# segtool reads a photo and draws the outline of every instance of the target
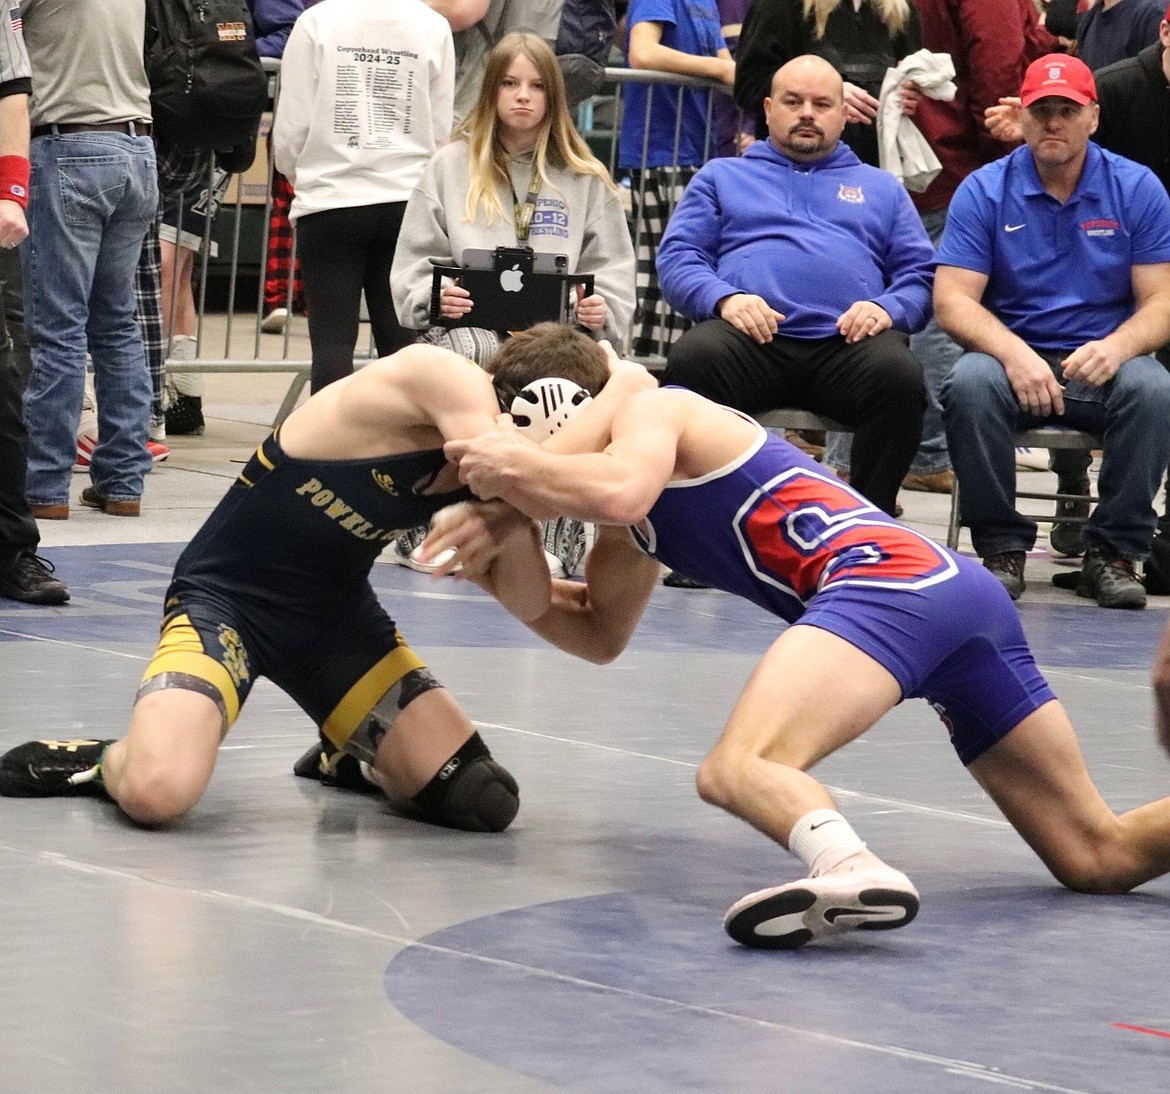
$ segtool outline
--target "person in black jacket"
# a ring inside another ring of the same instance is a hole
[[[1094,139],[1102,147],[1150,167],[1170,193],[1170,22],[1163,20],[1159,27],[1160,40],[1144,49],[1136,56],[1116,62],[1095,73],[1099,96],[1100,123]]]
[[[813,0],[806,16],[804,0],[754,0],[744,19],[736,57],[735,100],[748,116],[756,118],[756,136],[765,139],[769,133],[761,108],[777,69],[799,55],[816,54],[828,60],[844,79],[848,121],[843,138],[863,162],[879,167],[876,130],[874,126],[881,84],[887,69],[922,47],[922,34],[917,11],[911,0],[863,0],[856,11],[852,0]]]

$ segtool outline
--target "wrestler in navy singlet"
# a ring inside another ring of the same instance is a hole
[[[447,463],[441,448],[369,459],[315,460],[287,456],[276,433],[265,440],[178,560],[166,600],[163,636],[143,682],[170,671],[206,679],[221,696],[229,727],[257,676],[266,676],[288,693],[339,747],[344,747],[377,700],[404,676],[426,666],[403,641],[369,585],[369,572],[380,551],[402,531],[424,524],[441,508],[472,497],[465,486],[443,493],[426,493]]]
[[[280,447],[278,433],[267,437],[175,565],[175,582],[178,590],[201,589],[278,600],[285,611],[314,610],[320,602],[363,585],[380,551],[403,531],[426,524],[438,510],[473,496],[465,486],[446,493],[424,493],[447,464],[441,447],[432,450],[360,460],[306,460],[287,456]]]
[[[637,544],[665,565],[703,583],[744,597],[791,623],[816,626],[847,640],[882,664],[897,680],[905,697],[926,697],[943,717],[961,760],[970,762],[1053,695],[1033,662],[1014,606],[999,581],[980,564],[956,554],[893,519],[796,448],[759,427],[759,438],[740,459],[700,479],[669,482],[641,525],[632,529]]]

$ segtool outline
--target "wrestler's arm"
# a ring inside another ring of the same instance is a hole
[[[524,621],[538,617],[550,604],[551,580],[539,538],[539,530],[530,517],[501,502],[487,506],[465,503],[475,539],[463,545],[452,565],[461,565],[463,575],[488,589],[511,614]],[[402,376],[402,387],[418,412],[440,432],[445,442],[470,437],[492,426],[498,406],[490,379],[479,367],[454,354],[434,347],[418,347],[423,353],[413,354]],[[433,523],[440,522],[455,506],[436,514]]]
[[[433,567],[434,576],[452,576],[469,580],[485,589],[522,622],[530,623],[548,610],[551,598],[551,580],[538,525],[505,502],[462,502],[439,511],[433,518],[422,556],[423,560],[440,557],[449,549],[454,549],[453,557]]]
[[[494,431],[467,441],[452,441],[445,446],[448,457],[459,464],[461,477],[482,499],[499,498],[532,515],[553,512],[600,524],[633,525],[644,517],[672,476],[677,448],[683,425],[683,408],[662,391],[646,391],[624,401],[613,421],[611,443],[600,453],[561,455],[538,448],[519,435],[507,415],[500,417]]]
[[[542,616],[526,623],[536,634],[565,652],[599,664],[613,661],[626,647],[643,613],[659,577],[659,564],[636,547],[626,527],[603,526],[585,563],[585,583],[562,580],[553,581],[551,605]]]

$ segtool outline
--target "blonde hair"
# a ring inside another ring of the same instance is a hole
[[[483,82],[475,106],[455,132],[454,139],[465,139],[469,146],[469,185],[465,208],[465,221],[473,222],[481,209],[489,225],[498,216],[507,220],[500,198],[500,191],[510,189],[508,154],[497,137],[499,90],[515,59],[522,55],[532,62],[544,84],[546,108],[534,148],[534,180],[542,187],[549,183],[548,168],[550,163],[578,174],[594,174],[616,193],[617,188],[604,165],[595,157],[574,126],[568,108],[563,76],[555,56],[544,40],[533,34],[517,32],[503,37],[486,58]]]
[[[909,19],[909,0],[868,0],[891,35],[896,35],[903,30]],[[814,20],[814,40],[823,39],[829,17],[843,0],[803,0],[803,12],[806,22],[811,16]]]

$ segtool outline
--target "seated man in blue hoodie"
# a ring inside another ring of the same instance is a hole
[[[934,250],[904,188],[892,175],[863,163],[840,139],[846,120],[841,76],[822,58],[802,55],[777,70],[764,105],[770,137],[751,146],[742,158],[711,160],[691,181],[669,224],[658,252],[658,272],[664,294],[673,307],[699,322],[671,350],[662,383],[679,385],[750,414],[787,405],[829,416],[854,430],[852,484],[883,511],[894,515],[897,491],[918,448],[926,399],[922,368],[907,347],[906,336],[923,328],[929,316]]]

